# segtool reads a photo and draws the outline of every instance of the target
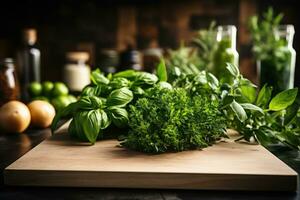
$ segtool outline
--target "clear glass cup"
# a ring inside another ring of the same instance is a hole
[[[236,45],[237,29],[234,25],[227,25],[225,26],[218,26],[217,29],[217,33],[216,38],[218,43],[218,47],[215,54],[214,61],[214,69],[213,71],[216,76],[222,81],[220,82],[230,82],[230,75],[226,68],[226,63],[231,63],[237,66],[238,66],[239,59],[239,55],[236,49]]]
[[[294,79],[296,59],[296,52],[292,45],[293,43],[293,39],[295,32],[294,25],[281,25],[277,27],[279,28],[274,29],[274,36],[276,44],[276,48],[271,51],[270,55],[263,59],[257,61],[257,68],[259,80],[259,84],[261,87],[266,84],[273,87],[274,94],[284,90],[294,88]]]

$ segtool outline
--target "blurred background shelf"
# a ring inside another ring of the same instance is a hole
[[[145,0],[141,1],[133,0],[115,0],[111,1],[105,0],[72,1],[68,0],[55,1],[47,0],[43,1],[35,0],[29,0],[19,1],[13,0],[1,2],[0,23],[0,58],[12,56],[20,44],[21,32],[22,28],[33,27],[37,29],[39,45],[42,52],[42,80],[62,80],[62,68],[65,62],[65,52],[74,50],[87,51],[91,54],[90,64],[94,69],[98,63],[102,49],[114,49],[120,51],[124,50],[129,43],[141,50],[148,48],[146,47],[176,48],[180,46],[181,41],[188,43],[200,28],[206,28],[213,19],[218,25],[231,24],[236,25],[238,29],[238,49],[240,56],[240,65],[242,73],[252,81],[256,81],[256,68],[251,52],[249,33],[247,31],[247,21],[250,16],[257,13],[262,13],[269,6],[273,6],[276,12],[284,12],[285,16],[283,23],[294,24],[296,31],[294,44],[295,50],[299,51],[299,14],[294,0],[263,0],[259,1],[251,0],[189,0],[185,1],[173,0]],[[299,66],[296,66],[295,87],[300,86],[300,73]]]

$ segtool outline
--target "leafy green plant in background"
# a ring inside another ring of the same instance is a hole
[[[218,43],[216,40],[216,26],[215,22],[212,22],[208,29],[201,29],[197,34],[192,41],[192,47],[187,47],[182,44],[180,48],[176,50],[169,50],[168,53],[169,54],[166,60],[166,64],[168,68],[168,71],[172,71],[170,77],[171,81],[174,67],[177,67],[182,73],[187,74],[197,74],[201,72],[201,71],[205,69],[212,72],[215,68],[214,63],[215,54],[218,48]]]
[[[286,38],[282,39],[278,33],[277,33],[284,14],[275,15],[273,10],[274,9],[270,8],[263,14],[262,18],[255,16],[251,17],[249,21],[249,29],[252,37],[253,45],[252,49],[258,65],[259,67],[260,83],[262,86],[267,83],[273,87],[274,93],[277,93],[286,89],[290,89],[290,82],[292,70],[293,61],[292,60],[294,50],[288,49]]]

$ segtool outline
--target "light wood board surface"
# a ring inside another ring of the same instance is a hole
[[[295,191],[297,186],[297,173],[281,161],[260,145],[254,145],[243,143],[237,143],[232,140],[227,140],[219,143],[211,147],[200,150],[187,151],[176,153],[168,153],[156,155],[149,155],[128,150],[124,148],[118,147],[118,141],[114,140],[99,141],[93,146],[86,144],[73,141],[69,138],[64,127],[60,132],[51,138],[44,141],[22,157],[6,168],[4,172],[4,180],[6,185],[37,186],[60,186],[83,187],[106,187],[129,188],[156,188],[189,189],[228,190],[244,190]]]

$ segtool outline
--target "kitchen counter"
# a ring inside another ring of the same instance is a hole
[[[121,189],[116,189],[82,188],[30,187],[12,187],[4,186],[3,181],[3,170],[6,167],[45,139],[51,136],[51,132],[48,128],[44,130],[30,130],[23,134],[15,134],[7,135],[0,133],[0,165],[1,173],[0,198],[1,200],[12,199],[28,199],[32,200],[39,199],[47,199],[51,200],[60,199],[102,199],[107,200],[114,199],[145,199],[149,200],[160,199],[164,200],[195,199],[204,199],[208,200],[212,199],[216,200],[219,199],[223,200],[232,199],[257,199],[266,200],[271,199],[277,200],[281,199],[288,200],[293,200],[300,199],[300,188],[298,184],[298,192],[255,192],[221,191],[209,191],[187,190],[171,190]],[[269,150],[295,170],[299,175],[300,171],[300,152],[288,149],[282,146],[276,145],[269,147]]]

